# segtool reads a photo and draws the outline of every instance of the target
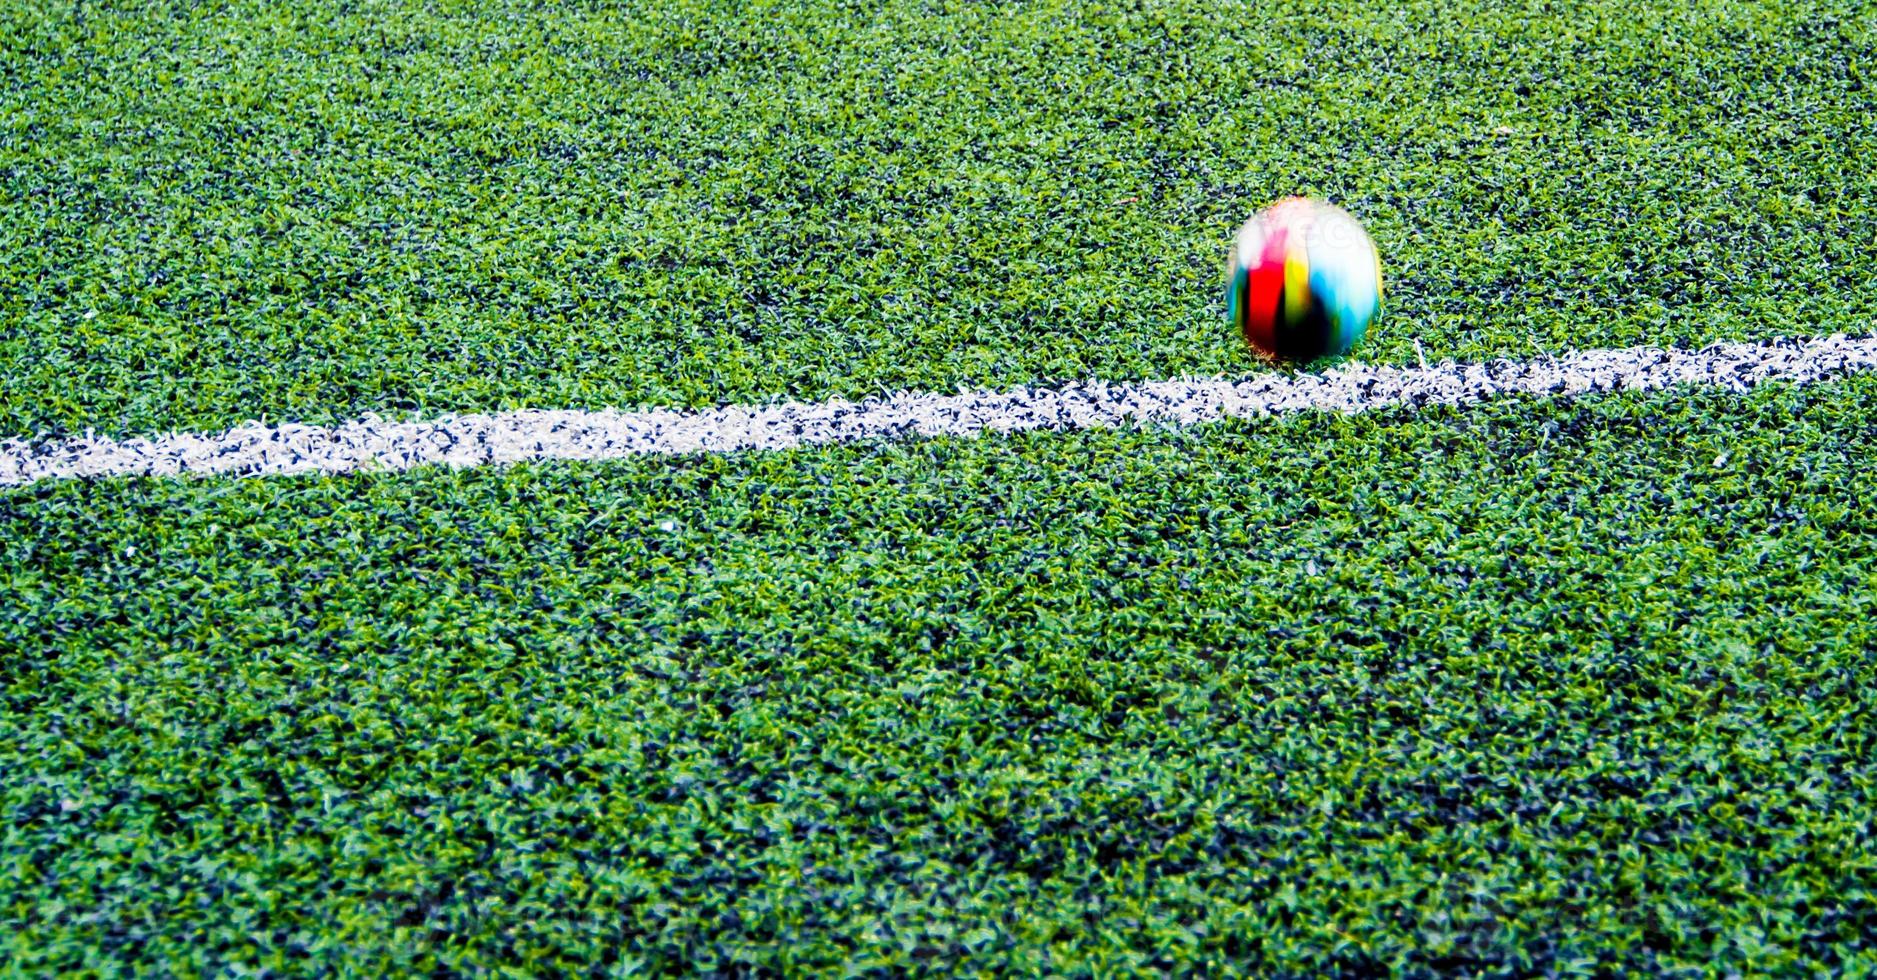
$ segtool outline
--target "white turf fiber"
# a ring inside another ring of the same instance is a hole
[[[1503,395],[1570,396],[1588,392],[1658,389],[1680,384],[1717,385],[1738,391],[1768,381],[1803,383],[1877,368],[1877,338],[1836,335],[1676,350],[1643,347],[1584,351],[1524,361],[1394,367],[1353,364],[1319,373],[1264,373],[1243,380],[1205,379],[1131,383],[1083,382],[1064,387],[953,394],[902,393],[878,399],[729,407],[699,412],[534,410],[450,416],[424,421],[393,421],[370,416],[334,427],[249,423],[218,434],[177,433],[147,439],[0,440],[0,486],[45,480],[133,475],[266,475],[408,469],[425,465],[476,466],[551,459],[600,460],[638,455],[761,450],[878,438],[973,435],[981,432],[1196,423],[1227,417],[1314,410],[1357,412],[1389,406],[1471,403]]]

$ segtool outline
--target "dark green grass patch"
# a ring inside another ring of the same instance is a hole
[[[1112,431],[339,479],[58,483],[0,493],[0,962],[23,972],[140,966],[179,970],[673,969],[1357,972],[1850,973],[1876,964],[1877,626],[1877,480],[1870,465],[1877,378],[1735,396],[1711,390],[1363,417],[1313,415],[1178,431]]]
[[[1386,316],[1359,357],[1403,362],[1418,339],[1433,356],[1866,330],[1873,317],[1874,16],[1866,3],[1506,3],[781,3],[25,3],[0,12],[0,435],[215,427],[254,417],[328,421],[371,411],[430,412],[510,406],[695,405],[1094,376],[1116,379],[1256,369],[1220,319],[1218,278],[1228,235],[1255,206],[1299,191],[1337,199],[1372,224],[1390,276]]]

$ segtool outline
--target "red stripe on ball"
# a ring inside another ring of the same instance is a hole
[[[1260,349],[1272,353],[1277,351],[1277,315],[1284,285],[1284,261],[1288,228],[1278,227],[1271,230],[1256,264],[1248,269],[1244,300],[1246,312],[1244,331],[1247,340]]]

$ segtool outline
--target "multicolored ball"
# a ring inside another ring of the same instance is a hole
[[[1249,344],[1275,358],[1299,362],[1345,354],[1360,340],[1381,306],[1382,279],[1377,249],[1360,223],[1340,207],[1304,198],[1288,198],[1273,205],[1251,218],[1240,230],[1231,257],[1228,288],[1228,313]]]

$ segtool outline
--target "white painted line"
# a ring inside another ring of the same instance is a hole
[[[181,434],[123,440],[0,440],[0,486],[43,480],[128,475],[259,475],[407,469],[425,465],[478,466],[547,459],[594,460],[633,456],[782,448],[874,438],[976,434],[985,431],[1111,427],[1129,422],[1187,424],[1228,417],[1312,410],[1356,412],[1394,405],[1463,404],[1512,393],[1548,397],[1599,391],[1657,389],[1678,384],[1718,385],[1739,391],[1766,380],[1798,383],[1877,369],[1877,337],[1827,337],[1716,345],[1697,350],[1638,348],[1581,351],[1535,361],[1449,362],[1420,367],[1350,365],[1320,373],[1268,373],[1241,380],[1203,379],[1120,384],[1092,381],[1061,387],[947,395],[907,393],[859,402],[784,403],[703,411],[525,411],[451,416],[425,421],[392,421],[371,416],[335,427],[250,423],[219,434]]]

